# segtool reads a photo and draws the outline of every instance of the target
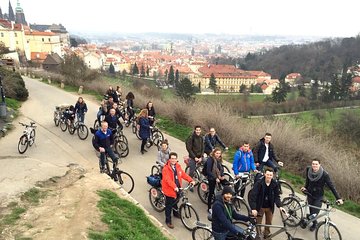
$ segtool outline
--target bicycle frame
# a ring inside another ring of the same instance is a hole
[[[329,217],[331,210],[332,212],[332,208],[330,208],[330,203],[324,203],[328,206],[325,208],[319,207],[312,205],[308,204],[308,203],[306,200],[305,202],[301,207],[304,213],[308,212],[306,208],[310,208],[320,209],[318,210],[322,211],[313,218],[309,220],[305,217],[302,218],[302,220],[305,220],[308,227],[310,223],[312,223],[322,217],[325,217],[325,223],[327,224],[330,222],[336,225],[335,223],[331,221],[330,216]]]

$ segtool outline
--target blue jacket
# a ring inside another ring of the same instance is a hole
[[[237,234],[238,232],[234,226],[233,222],[232,224],[232,219],[244,221],[246,222],[249,221],[249,217],[242,215],[238,214],[233,207],[231,203],[225,203],[222,195],[218,195],[213,205],[212,210],[212,230],[218,233],[222,233],[230,231],[234,234]],[[227,204],[227,206],[230,211],[230,216],[225,208],[225,204]]]
[[[150,138],[150,123],[148,118],[142,117],[139,120],[140,129],[139,130],[139,134],[141,138],[142,139],[146,139]]]
[[[238,148],[240,149],[235,153],[233,161],[233,170],[235,175],[236,175],[240,172],[249,172],[252,170],[253,172],[256,168],[254,161],[254,157],[251,149],[250,149],[246,152],[244,152],[242,148]]]
[[[114,143],[114,138],[111,130],[109,129],[107,129],[106,133],[103,133],[101,129],[98,129],[95,134],[95,139],[93,144],[95,149],[98,150],[99,150],[99,147],[107,148]]]

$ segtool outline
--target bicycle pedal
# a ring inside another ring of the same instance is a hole
[[[300,226],[302,229],[306,229],[307,227],[307,223],[303,220],[300,221]]]

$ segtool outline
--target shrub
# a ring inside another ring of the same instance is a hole
[[[29,94],[27,88],[26,90],[25,84],[22,78],[19,73],[14,73],[11,71],[1,68],[1,73],[3,76],[3,84],[5,96],[11,98],[21,101],[25,101],[28,97]]]

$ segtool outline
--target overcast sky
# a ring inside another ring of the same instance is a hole
[[[119,32],[123,33],[130,32],[163,32],[186,33],[217,33],[271,35],[289,35],[334,37],[339,36],[343,37],[356,36],[360,31],[360,0],[334,0],[330,1],[320,0],[194,0],[102,0],[20,0],[21,6],[25,12],[26,20],[30,23],[44,24],[61,23],[70,31]],[[0,5],[3,13],[8,13],[8,0],[1,0]],[[11,0],[14,11],[16,7],[16,0]]]

